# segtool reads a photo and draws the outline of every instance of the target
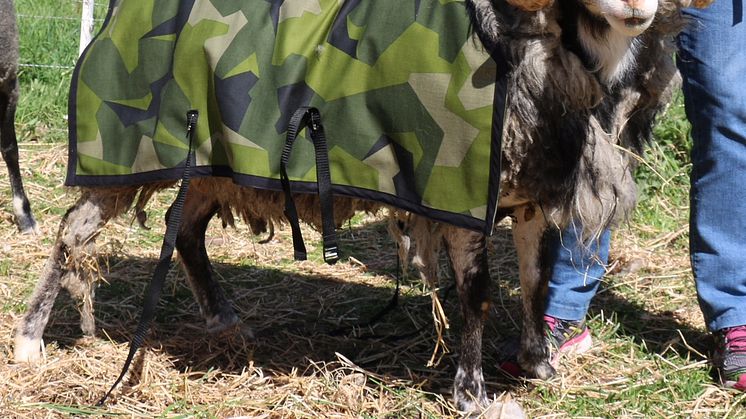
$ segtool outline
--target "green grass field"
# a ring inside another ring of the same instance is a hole
[[[215,338],[204,333],[199,312],[178,268],[173,268],[153,330],[131,375],[104,410],[93,406],[116,377],[127,353],[127,342],[138,320],[141,296],[156,262],[163,230],[161,219],[174,193],[161,193],[149,209],[151,230],[143,230],[126,217],[108,224],[99,238],[101,283],[96,296],[97,336],[81,337],[76,301],[62,294],[45,334],[45,360],[40,366],[11,364],[13,326],[23,313],[62,217],[77,195],[63,188],[66,160],[67,91],[78,47],[80,3],[74,0],[16,0],[21,36],[21,62],[34,65],[21,67],[22,96],[16,119],[24,178],[41,231],[40,236],[18,236],[12,223],[8,177],[0,176],[0,401],[0,417],[73,417],[90,416],[159,417],[447,417],[456,415],[449,403],[458,347],[459,316],[455,293],[440,293],[452,326],[444,340],[451,350],[436,367],[426,367],[435,343],[428,293],[417,280],[405,277],[400,306],[371,329],[346,336],[329,336],[328,331],[365,320],[386,304],[394,290],[395,254],[382,217],[360,217],[340,234],[347,255],[354,256],[331,268],[318,262],[318,235],[307,230],[317,261],[293,264],[289,229],[283,227],[269,244],[260,244],[243,223],[224,231],[216,220],[210,228],[208,246],[216,271],[242,320],[254,330],[253,340],[238,331]],[[613,266],[591,308],[589,322],[595,341],[591,353],[564,360],[557,377],[548,382],[512,380],[496,368],[507,343],[518,334],[519,299],[516,262],[508,226],[502,225],[490,242],[494,308],[490,314],[485,343],[485,374],[491,394],[511,393],[531,417],[657,417],[746,418],[746,395],[714,386],[706,356],[711,343],[698,308],[687,253],[689,128],[679,96],[655,130],[656,139],[637,174],[641,201],[631,221],[615,232],[612,247]],[[442,288],[452,283],[444,260]],[[95,17],[104,18],[105,5],[98,5]]]

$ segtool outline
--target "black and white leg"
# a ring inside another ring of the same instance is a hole
[[[453,388],[453,397],[459,410],[467,412],[479,412],[487,403],[487,397],[482,370],[482,338],[485,321],[490,309],[489,287],[490,279],[488,268],[484,235],[478,233],[452,227],[445,227],[443,235],[456,282],[463,320],[459,357],[459,364]]]
[[[15,112],[17,103],[17,81],[15,81],[14,91],[9,94],[6,92],[0,92],[0,149],[8,170],[10,183],[13,197],[13,209],[19,231],[23,233],[35,233],[37,230],[37,224],[32,214],[29,201],[27,197],[23,186],[19,164],[19,157],[17,141],[14,124]]]

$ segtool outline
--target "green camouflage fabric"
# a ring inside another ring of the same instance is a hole
[[[327,136],[334,193],[376,200],[460,226],[490,232],[494,216],[495,186],[493,136],[497,63],[471,30],[469,16],[462,0],[113,0],[102,30],[80,58],[73,77],[70,119],[70,152],[67,186],[125,185],[179,178],[188,150],[185,115],[191,108],[199,111],[194,150],[196,154],[195,176],[229,176],[242,185],[278,189],[280,157],[290,117],[300,106],[318,107]],[[288,170],[294,191],[312,192],[316,177],[312,142],[298,138]]]

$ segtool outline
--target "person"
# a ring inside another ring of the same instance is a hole
[[[691,20],[678,39],[677,64],[682,75],[686,115],[692,125],[693,147],[691,153],[692,166],[690,200],[690,255],[699,303],[708,328],[716,337],[716,347],[713,359],[724,386],[746,391],[746,23],[743,16],[744,0],[717,0],[707,8],[684,10]],[[595,294],[608,257],[609,237],[608,231],[586,251],[574,238],[576,226],[572,225],[553,240],[553,273],[550,278],[545,313],[547,337],[555,364],[559,355],[571,352],[579,353],[591,348],[591,335],[584,321],[591,299]]]

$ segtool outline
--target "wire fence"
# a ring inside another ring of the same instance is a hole
[[[66,3],[74,7],[59,7],[60,10],[70,9],[65,12],[41,12],[29,2],[16,1],[16,15],[20,32],[22,36],[25,28],[50,24],[60,24],[79,33],[79,42],[78,55],[80,55],[91,40],[95,29],[101,26],[104,21],[103,17],[93,17],[97,16],[104,16],[109,5],[107,1],[84,0],[61,0],[62,6]],[[19,64],[20,67],[58,70],[69,70],[73,68],[73,64],[77,56],[70,56],[61,61],[58,57],[49,56],[42,59],[25,59],[22,53]],[[75,13],[78,9],[81,13]]]

